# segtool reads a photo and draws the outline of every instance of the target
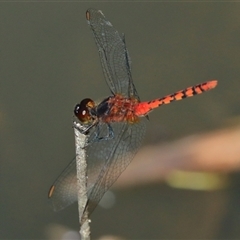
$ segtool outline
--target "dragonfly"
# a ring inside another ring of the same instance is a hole
[[[105,80],[110,90],[111,94],[99,103],[94,102],[91,98],[83,99],[80,103],[75,106],[74,113],[77,118],[87,129],[83,133],[88,135],[88,141],[85,147],[87,157],[87,196],[88,200],[85,208],[91,214],[105,193],[113,184],[130,163],[140,147],[144,137],[148,115],[152,110],[166,104],[202,93],[216,87],[218,80],[213,80],[198,84],[154,100],[141,102],[132,79],[131,70],[131,63],[125,40],[124,34],[120,34],[106,18],[101,10],[92,9],[88,9],[86,13],[86,18],[94,37],[99,54]],[[53,207],[55,211],[63,209],[77,200],[77,189],[76,162],[74,158],[70,163],[63,171],[50,188],[48,195],[52,202]]]

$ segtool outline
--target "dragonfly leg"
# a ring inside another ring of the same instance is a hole
[[[74,122],[73,123],[73,128],[77,129],[81,134],[87,135],[88,133],[89,127],[84,126],[79,124],[80,123]]]
[[[108,124],[108,138],[111,139],[114,137],[114,132],[110,124]]]
[[[94,137],[91,141],[90,139],[90,142],[97,142],[99,141],[112,139],[114,136],[114,132],[110,124],[107,124],[107,131],[108,131],[107,135],[103,136],[100,136],[100,129],[99,125],[96,126],[97,130],[94,133]]]
[[[89,126],[86,126],[78,123],[74,121],[73,123],[73,127],[78,130],[81,134],[87,135],[89,134],[89,130],[99,122],[96,120]]]
[[[96,123],[98,123],[97,121],[92,124],[89,126],[85,126],[74,121],[73,123],[73,127],[75,128],[82,134],[88,135],[91,128],[95,126],[95,130],[96,129],[93,133],[94,134],[92,138],[87,140],[85,147],[94,142],[100,142],[98,141],[113,139],[114,135],[114,132],[110,124],[107,124],[107,134],[104,136],[100,136],[101,133],[99,124]]]

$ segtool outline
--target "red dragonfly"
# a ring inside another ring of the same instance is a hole
[[[88,200],[87,207],[90,214],[93,211],[104,194],[117,179],[129,164],[138,150],[144,137],[146,118],[151,111],[156,108],[169,103],[199,94],[214,88],[217,84],[216,80],[210,81],[193,86],[158,99],[145,102],[141,102],[138,95],[132,80],[129,54],[126,47],[124,35],[120,35],[113,27],[100,10],[90,9],[86,11],[86,17],[94,36],[95,41],[97,46],[106,82],[111,91],[111,95],[98,104],[88,98],[81,101],[75,108],[74,112],[77,118],[85,125],[87,129],[84,133],[89,135],[89,139],[85,146],[87,158],[87,192]],[[53,184],[48,195],[52,202],[55,210],[60,210],[71,204],[77,200],[77,194],[76,163],[74,158]]]

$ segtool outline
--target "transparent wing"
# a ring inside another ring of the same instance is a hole
[[[132,80],[131,74],[130,59],[126,46],[125,42],[124,35],[121,36],[118,31],[113,28],[112,24],[108,21],[100,10],[92,9],[88,9],[86,13],[86,17],[93,33],[100,57],[100,58],[105,79],[112,93],[120,93],[125,96],[138,96]]]
[[[105,193],[112,185],[126,168],[129,164],[138,150],[142,142],[142,140],[145,134],[145,119],[141,119],[138,123],[131,124],[125,123],[115,123],[111,124],[114,133],[114,137],[112,139],[102,140],[99,142],[93,142],[87,146],[87,167],[88,181],[87,185],[88,193],[88,203],[87,207],[89,213],[91,214]],[[106,124],[102,124],[100,127],[100,135],[106,135],[108,130]]]
[[[87,160],[87,177],[88,175],[87,186],[88,202],[87,206],[90,215],[91,214],[105,193],[112,185],[129,164],[133,158],[140,146],[145,133],[145,119],[141,119],[141,121],[135,124],[121,123],[113,123],[111,126],[115,136],[112,138],[101,140],[96,139],[95,128],[91,130],[88,146],[86,146]],[[77,188],[76,165],[76,160],[74,158],[53,184],[49,192],[49,197],[52,203],[54,210],[57,211],[61,210],[77,201]],[[103,123],[99,123],[98,138],[105,137],[108,135],[109,131],[107,124]]]
[[[70,163],[63,171],[55,181],[51,187],[49,191],[48,196],[50,199],[52,203],[54,211],[58,211],[63,209],[68,206],[77,201],[77,186],[76,165],[76,159],[74,158]]]
[[[86,146],[87,156],[87,168],[88,180],[87,184],[88,198],[88,209],[91,214],[103,195],[125,169],[133,158],[141,144],[145,131],[145,118],[137,123],[129,124],[127,122],[117,123],[112,123],[111,126],[114,134],[113,138],[96,141],[96,128],[91,129],[89,140],[90,143]],[[131,78],[130,59],[126,46],[124,36],[120,36],[118,32],[114,29],[112,25],[105,17],[102,12],[94,9],[89,9],[86,14],[87,20],[93,32],[98,49],[106,81],[112,93],[120,93],[127,97],[134,96],[139,99],[139,98]],[[61,210],[77,200],[77,189],[76,166],[75,158],[72,161],[56,180],[49,191],[49,197],[53,204],[54,210]],[[98,138],[105,137],[110,133],[107,124],[100,122],[97,130],[98,134]]]

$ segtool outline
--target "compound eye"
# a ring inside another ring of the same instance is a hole
[[[95,106],[95,105],[92,99],[86,98],[87,99],[83,99],[80,103],[75,106],[74,113],[75,115],[81,122],[86,124],[92,122],[93,119],[89,111],[89,110]]]

